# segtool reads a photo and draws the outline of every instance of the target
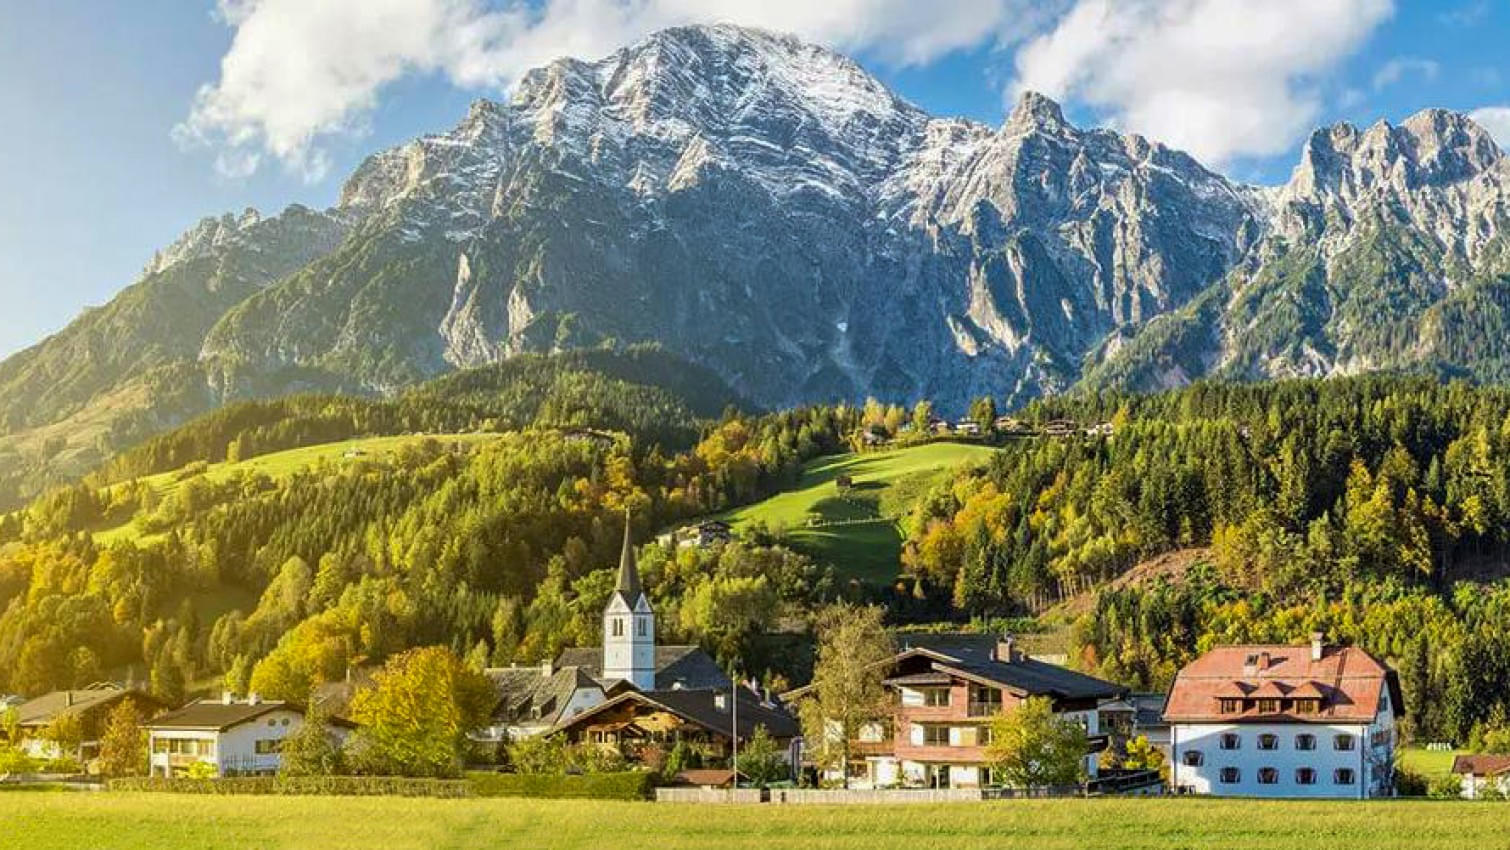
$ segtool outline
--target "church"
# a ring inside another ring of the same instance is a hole
[[[488,669],[486,674],[497,690],[499,700],[490,726],[474,736],[482,741],[505,741],[543,734],[563,734],[570,740],[622,745],[629,750],[685,737],[717,746],[730,744],[734,734],[744,740],[759,724],[780,740],[797,736],[797,723],[785,709],[747,687],[736,687],[712,657],[696,645],[658,645],[654,609],[640,581],[627,517],[615,588],[602,615],[603,640],[601,648],[571,648],[537,666]]]

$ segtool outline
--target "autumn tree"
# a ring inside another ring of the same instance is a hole
[[[133,700],[124,698],[109,714],[100,741],[100,766],[102,774],[112,777],[140,775],[147,773],[148,759],[148,735],[142,727],[143,718]]]
[[[351,717],[360,727],[351,744],[354,764],[361,772],[419,776],[454,776],[460,772],[467,732],[485,723],[496,699],[490,682],[481,674],[471,670],[447,647],[425,647],[394,656],[373,678],[373,686],[358,692],[352,702]]]
[[[790,770],[779,745],[769,734],[764,725],[759,725],[739,753],[736,766],[737,772],[751,785],[758,788],[763,788],[772,783],[789,778]]]
[[[892,704],[884,685],[888,662],[894,655],[892,638],[883,625],[883,609],[840,604],[821,611],[817,621],[817,645],[813,679],[798,704],[808,755],[821,769],[840,771],[847,788],[851,746],[866,725],[888,721]]]
[[[985,756],[1001,782],[1009,786],[1020,789],[1077,785],[1084,777],[1084,762],[1088,747],[1088,736],[1081,724],[1055,716],[1050,699],[1043,697],[1032,697],[992,718],[991,739]]]
[[[284,738],[281,748],[280,776],[326,776],[340,773],[342,766],[341,751],[336,738],[331,730],[326,710],[312,699],[300,727]]]

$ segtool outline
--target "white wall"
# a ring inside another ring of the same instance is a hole
[[[214,764],[221,775],[239,772],[275,772],[281,767],[281,755],[277,752],[257,754],[257,742],[268,740],[280,742],[299,729],[303,721],[303,714],[290,709],[278,709],[222,732],[207,730],[153,730],[148,737],[152,771],[156,776],[171,772],[169,755],[155,752],[158,740],[208,740],[215,744],[214,755],[203,756],[198,760]],[[329,731],[339,740],[345,739],[348,729],[332,726]]]
[[[1197,793],[1234,796],[1359,798],[1377,793],[1371,786],[1370,734],[1376,726],[1351,724],[1290,723],[1214,724],[1175,724],[1171,726],[1173,786]],[[1222,768],[1231,766],[1240,769],[1240,782],[1228,784],[1218,781]],[[1296,770],[1307,766],[1316,772],[1315,785],[1300,785],[1296,779]],[[1352,769],[1355,781],[1350,785],[1337,785],[1333,774],[1338,767]],[[1317,748],[1308,751],[1296,749],[1296,736],[1303,733],[1315,736]],[[1222,734],[1233,733],[1239,736],[1240,750],[1222,750],[1220,744]],[[1334,737],[1339,734],[1353,735],[1354,747],[1350,750],[1335,750]],[[1262,784],[1258,781],[1261,768],[1276,768],[1279,780],[1274,784]],[[1276,750],[1259,750],[1259,737],[1271,733],[1279,738]],[[1184,764],[1187,752],[1198,749],[1205,757],[1201,767]]]

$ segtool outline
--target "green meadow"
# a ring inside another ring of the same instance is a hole
[[[301,797],[231,797],[61,792],[0,794],[0,846],[39,850],[91,848],[175,850],[228,848],[350,850],[429,848],[614,848],[618,850],[781,850],[806,848],[933,850],[996,847],[1043,850],[1148,848],[1241,848],[1245,850],[1297,850],[1301,848],[1500,848],[1510,846],[1510,808],[1507,804],[1440,801],[1320,802],[1155,798],[1056,799],[927,805],[801,807],[689,805],[587,801]]]
[[[985,461],[994,449],[976,444],[938,442],[902,449],[822,457],[807,464],[796,487],[750,506],[731,511],[723,517],[737,528],[757,521],[783,533],[789,544],[817,559],[834,565],[843,577],[876,583],[888,582],[897,575],[903,535],[897,521],[921,495],[960,464]],[[850,475],[853,485],[842,493],[836,482],[841,475]]]

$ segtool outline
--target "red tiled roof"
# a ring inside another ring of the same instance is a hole
[[[1378,715],[1381,694],[1388,686],[1392,710],[1398,715],[1402,707],[1395,676],[1385,665],[1357,647],[1326,647],[1320,660],[1312,661],[1310,646],[1252,645],[1217,647],[1181,669],[1170,692],[1164,715],[1166,722],[1239,722],[1260,717],[1253,709],[1243,714],[1221,713],[1219,701],[1247,688],[1247,699],[1324,695],[1320,711],[1313,714],[1287,714],[1282,717],[1298,722],[1370,722]],[[1267,654],[1267,665],[1259,668],[1249,662],[1261,660]],[[1273,713],[1262,717],[1273,721]]]
[[[1482,754],[1469,754],[1455,756],[1451,770],[1452,774],[1471,774],[1477,776],[1490,776],[1499,774],[1510,770],[1510,755]]]

